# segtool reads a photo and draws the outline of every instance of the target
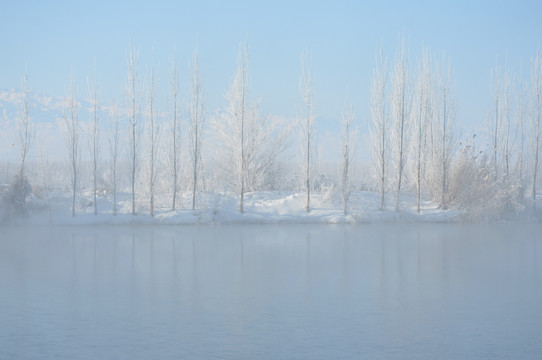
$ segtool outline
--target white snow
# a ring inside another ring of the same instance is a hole
[[[311,210],[308,214],[305,209],[305,193],[282,191],[264,191],[245,194],[244,214],[239,212],[239,199],[235,193],[201,193],[200,208],[191,211],[189,193],[185,197],[181,208],[171,211],[170,206],[170,196],[166,194],[157,196],[154,218],[149,214],[147,197],[136,197],[137,215],[131,215],[131,198],[129,193],[118,194],[118,214],[113,216],[112,196],[104,193],[98,197],[98,214],[94,216],[91,192],[78,197],[77,202],[78,206],[75,217],[71,216],[71,198],[69,193],[58,193],[50,194],[49,199],[33,197],[31,210],[27,218],[14,220],[18,223],[35,225],[112,224],[211,224],[234,223],[366,223],[393,222],[448,222],[457,220],[460,212],[456,210],[441,210],[433,201],[424,201],[419,215],[415,209],[415,195],[406,193],[401,196],[400,211],[394,211],[395,199],[390,196],[389,201],[390,205],[383,211],[379,210],[380,195],[372,192],[355,192],[351,194],[349,213],[344,216],[342,201],[338,198],[330,198],[329,194],[315,192],[311,194]]]

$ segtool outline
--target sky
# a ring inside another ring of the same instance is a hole
[[[457,120],[460,128],[476,131],[484,126],[490,101],[490,72],[497,62],[504,63],[505,59],[518,73],[523,60],[525,70],[540,44],[542,35],[542,1],[291,1],[83,1],[0,1],[0,89],[20,88],[21,80],[27,65],[31,90],[54,96],[64,95],[72,71],[78,84],[79,96],[86,96],[86,79],[92,73],[94,60],[103,98],[122,97],[126,76],[129,43],[140,55],[140,74],[147,74],[153,57],[160,75],[159,90],[165,95],[168,85],[167,75],[170,58],[176,56],[181,74],[181,85],[185,98],[188,91],[188,68],[197,43],[199,48],[202,77],[205,84],[207,109],[210,114],[225,105],[224,95],[234,75],[240,41],[247,40],[249,44],[249,66],[252,98],[261,100],[261,113],[294,116],[301,99],[298,89],[302,52],[312,52],[318,119],[324,128],[337,126],[347,92],[360,125],[365,126],[370,117],[370,84],[377,50],[381,47],[389,58],[393,58],[399,39],[406,38],[411,66],[425,47],[437,57],[444,53],[451,61],[458,107]]]

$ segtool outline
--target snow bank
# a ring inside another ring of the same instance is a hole
[[[239,212],[239,199],[235,194],[213,193],[201,194],[201,208],[194,210],[189,209],[190,200],[188,196],[181,201],[182,206],[175,210],[168,209],[170,198],[166,195],[157,197],[154,217],[150,216],[146,198],[138,197],[136,203],[137,215],[131,215],[130,193],[123,193],[118,196],[117,215],[113,214],[112,196],[106,194],[98,197],[98,214],[94,216],[92,198],[90,194],[83,195],[78,198],[78,206],[75,217],[71,216],[71,199],[69,193],[55,193],[43,198],[32,197],[32,208],[27,217],[14,220],[11,222],[28,225],[125,224],[210,224],[237,223],[325,223],[329,224],[354,223],[409,222],[449,222],[457,220],[461,214],[456,210],[441,210],[433,201],[425,201],[419,214],[415,209],[415,195],[407,194],[402,195],[399,212],[391,205],[383,211],[379,210],[380,195],[370,192],[357,192],[352,194],[348,214],[343,213],[341,200],[328,198],[324,193],[311,193],[311,210],[308,214],[305,209],[305,193],[277,191],[245,193],[244,213]],[[395,203],[395,198],[389,201]]]

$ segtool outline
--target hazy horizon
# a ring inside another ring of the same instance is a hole
[[[176,55],[180,70],[182,96],[187,96],[189,65],[197,43],[199,48],[202,76],[206,89],[206,104],[210,113],[227,105],[224,96],[235,72],[239,42],[247,40],[249,44],[249,68],[251,80],[251,97],[262,99],[261,113],[293,117],[301,100],[298,91],[298,81],[301,70],[300,58],[303,51],[312,51],[319,123],[323,129],[331,129],[340,118],[346,94],[353,104],[356,117],[360,123],[369,121],[370,82],[375,65],[375,54],[381,46],[391,63],[400,38],[404,37],[410,52],[410,65],[414,68],[425,47],[438,59],[444,52],[451,62],[458,107],[457,121],[459,129],[477,133],[484,127],[491,98],[490,91],[491,69],[498,63],[501,67],[507,63],[519,76],[522,61],[524,77],[528,77],[531,59],[539,46],[542,27],[537,17],[542,9],[542,4],[527,1],[511,4],[503,2],[456,2],[452,5],[439,2],[405,4],[398,2],[363,4],[353,1],[311,3],[307,1],[258,4],[240,1],[224,3],[216,1],[196,2],[111,3],[100,1],[91,3],[5,3],[0,19],[0,32],[5,34],[0,44],[4,56],[0,58],[0,89],[18,89],[27,66],[31,90],[54,96],[64,96],[70,75],[73,71],[81,97],[86,97],[86,78],[92,74],[95,60],[97,76],[104,100],[123,96],[123,87],[126,80],[128,48],[130,44],[140,54],[140,78],[146,78],[153,57],[159,76],[159,94],[167,94],[169,61]]]

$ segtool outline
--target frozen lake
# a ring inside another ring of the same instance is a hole
[[[201,359],[315,359],[374,358],[395,359],[540,359],[542,350],[542,225],[450,225],[422,224],[418,225],[283,225],[40,227],[31,228],[9,227],[0,229],[0,357],[7,359],[164,359],[168,358]]]

